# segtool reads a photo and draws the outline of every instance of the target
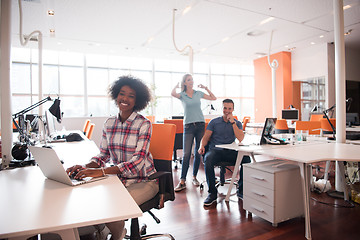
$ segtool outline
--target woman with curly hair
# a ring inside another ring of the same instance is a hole
[[[91,159],[89,163],[84,166],[76,165],[67,169],[68,175],[78,171],[75,177],[81,179],[85,177],[98,177],[110,174],[116,174],[125,186],[138,205],[140,205],[155,196],[159,189],[156,181],[151,181],[147,178],[155,172],[153,159],[149,149],[152,130],[150,121],[137,112],[142,110],[147,106],[151,99],[151,94],[149,89],[141,80],[131,76],[122,76],[109,87],[109,95],[115,102],[119,110],[119,114],[106,120],[104,124],[102,137],[99,154]],[[119,221],[106,224],[112,234],[111,239],[117,240],[123,238],[126,232],[124,229],[124,221]],[[108,167],[105,165],[110,162],[115,166]]]

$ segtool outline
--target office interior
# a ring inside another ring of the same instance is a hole
[[[343,90],[340,94],[336,91],[339,85],[336,73],[340,70],[337,64],[339,52],[338,38],[334,24],[334,1],[268,1],[264,0],[248,1],[219,0],[123,1],[63,1],[47,0],[21,1],[23,18],[21,24],[18,1],[1,0],[1,114],[2,154],[11,151],[11,145],[4,145],[4,135],[9,136],[7,129],[12,127],[11,115],[49,96],[62,100],[63,123],[56,123],[57,131],[82,129],[86,118],[95,123],[92,139],[99,147],[103,123],[106,118],[117,113],[117,109],[106,94],[106,87],[120,75],[131,74],[144,80],[152,89],[155,101],[141,114],[155,117],[155,123],[183,114],[181,103],[169,95],[172,89],[185,73],[192,72],[196,84],[201,83],[208,86],[219,99],[215,102],[202,101],[203,114],[210,118],[221,115],[221,99],[234,98],[236,115],[241,119],[250,115],[252,123],[263,123],[267,117],[273,117],[272,69],[268,64],[277,59],[276,80],[276,117],[280,118],[282,109],[288,109],[290,105],[299,110],[300,120],[309,121],[314,106],[318,106],[317,114],[335,105],[340,97],[344,100],[351,98],[351,106],[344,104],[340,112],[360,115],[360,21],[360,0],[342,0],[344,18],[343,37],[342,68],[341,66]],[[34,31],[41,32],[42,39],[41,51],[39,45],[39,34],[35,34],[24,47],[20,42],[20,23],[24,37]],[[52,103],[47,103],[29,112],[41,115]],[[41,60],[42,72],[38,72]],[[211,110],[210,103],[215,109]]]

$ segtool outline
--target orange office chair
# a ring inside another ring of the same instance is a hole
[[[150,116],[146,116],[146,117],[151,123],[155,123],[155,116],[153,115],[148,115]]]
[[[172,172],[172,164],[171,164],[175,139],[176,127],[174,124],[152,124],[152,135],[149,150],[153,157],[155,167],[157,171],[149,177],[150,180],[155,179],[159,179],[159,193],[153,198],[140,205],[140,209],[144,212],[148,212],[154,218],[157,223],[161,222],[151,211],[152,208],[160,209],[164,207],[164,201],[173,201],[175,197]],[[153,234],[144,236],[140,236],[138,217],[131,220],[131,235],[130,239],[145,239],[161,237],[161,236],[176,240],[171,234]],[[142,231],[147,228],[142,227]]]
[[[276,121],[275,128],[275,134],[285,133],[289,133],[289,129],[287,123],[288,122],[284,119],[279,119]]]
[[[179,168],[178,167],[178,162],[180,162],[181,164],[182,158],[177,158],[177,150],[183,148],[183,119],[165,119],[164,122],[166,124],[175,124],[176,126],[176,131],[174,147],[173,152],[173,160],[175,163],[175,169]]]
[[[333,130],[330,124],[326,118],[324,118],[320,120],[321,128],[322,129],[324,134],[328,134],[333,133]],[[336,119],[334,118],[330,118],[330,121],[333,126],[336,127]]]
[[[320,133],[320,127],[321,129],[320,121],[297,121],[296,124],[295,130],[307,130],[309,131],[309,135],[319,135]]]
[[[245,131],[247,123],[250,122],[250,117],[249,116],[245,116],[243,119],[242,128],[243,126],[243,131]]]
[[[310,121],[321,121],[319,120],[323,119],[323,114],[311,114],[310,119]]]
[[[87,131],[85,136],[89,139],[91,139],[95,125],[94,123],[90,123],[90,125],[88,129],[88,131]]]
[[[90,125],[90,119],[87,119],[84,124],[83,128],[83,132],[86,137],[86,135],[89,129]]]

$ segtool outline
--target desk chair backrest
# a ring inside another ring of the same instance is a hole
[[[330,124],[326,118],[324,118],[320,120],[321,128],[324,132],[325,133],[331,133],[333,132],[332,128]],[[336,119],[334,118],[330,118],[330,121],[335,128],[336,126]]]
[[[277,119],[275,126],[275,133],[289,133],[289,129],[287,123],[288,122],[284,119]]]
[[[318,135],[320,134],[320,130],[321,126],[320,121],[297,121],[296,124],[295,130],[308,130],[310,135]]]
[[[172,124],[176,125],[176,131],[177,135],[179,133],[183,133],[183,119],[165,119],[164,122],[164,124]]]
[[[153,115],[148,115],[150,116],[146,116],[146,117],[151,123],[155,123],[155,116]]]
[[[87,132],[86,132],[85,136],[89,139],[91,139],[94,129],[95,125],[94,123],[90,123],[90,125]]]
[[[86,135],[88,131],[90,126],[90,121],[91,123],[90,119],[87,119],[87,121],[86,119],[83,127],[83,131],[84,135]]]
[[[249,116],[245,116],[243,119],[242,128],[243,126],[243,131],[245,131],[247,123],[251,122],[250,121],[250,117]]]
[[[162,171],[171,173],[168,179],[168,183],[163,190],[167,196],[165,196],[165,200],[173,200],[175,199],[173,183],[172,176],[172,157],[174,145],[175,137],[176,126],[173,124],[152,124],[152,134],[150,142],[150,146],[149,150],[153,157],[155,167],[158,172]]]
[[[323,119],[323,114],[311,114],[310,119],[310,121],[321,121],[319,120]]]

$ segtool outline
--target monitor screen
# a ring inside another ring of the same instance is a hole
[[[273,132],[275,128],[275,125],[277,118],[266,118],[266,119],[262,133],[261,140],[260,139],[260,144],[265,144],[268,142],[265,139],[265,137],[270,136]]]
[[[357,113],[346,113],[346,122],[349,123],[354,124],[352,125],[356,124],[359,124],[359,114]]]
[[[298,109],[286,109],[282,110],[282,119],[296,121],[300,120],[299,119],[299,113]]]
[[[45,112],[46,124],[46,128],[48,137],[53,137],[56,133],[55,121],[55,117],[47,110]]]

